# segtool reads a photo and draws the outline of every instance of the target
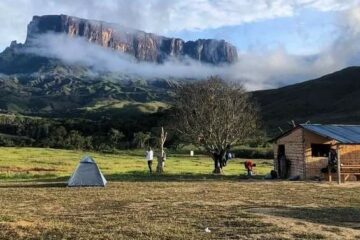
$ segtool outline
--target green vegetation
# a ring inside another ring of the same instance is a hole
[[[114,101],[115,100],[110,101],[106,100],[108,101],[99,101],[94,103],[94,105],[90,104],[90,105],[83,108],[87,111],[97,111],[113,109],[120,110],[120,112],[124,113],[155,113],[162,110],[169,108],[169,105],[163,102],[155,101],[145,102],[147,103],[124,101],[120,100]]]
[[[218,177],[211,174],[213,163],[210,157],[198,155],[191,157],[189,155],[169,153],[166,163],[165,172],[163,176],[149,175],[147,171],[147,166],[144,157],[144,151],[140,150],[125,151],[121,151],[116,154],[107,154],[88,152],[54,149],[34,148],[25,148],[7,147],[5,148],[0,148],[0,179],[7,180],[13,180],[62,181],[66,180],[74,170],[81,158],[85,155],[90,155],[95,159],[105,176],[110,180],[178,180],[182,179],[197,180],[201,180],[217,178],[222,179],[237,179],[241,175],[245,176],[245,171],[242,159],[232,159],[229,163],[224,175]],[[272,164],[272,160],[254,160],[258,165],[255,172],[261,177],[271,170]]]
[[[105,114],[114,113],[120,114],[124,117],[130,117],[166,109],[172,93],[170,92],[172,81],[167,79],[152,79],[152,81],[147,81],[139,77],[129,76],[119,73],[112,73],[90,74],[86,67],[78,66],[69,66],[57,60],[34,56],[30,54],[17,54],[13,48],[9,48],[0,54],[0,110],[4,112],[9,112],[29,115],[83,117],[85,115],[94,118],[99,118]]]
[[[113,152],[117,149],[124,149],[133,148],[140,145],[136,136],[143,134],[143,129],[150,129],[156,132],[157,129],[153,127],[158,120],[159,116],[158,113],[153,115],[147,115],[140,119],[125,119],[113,120],[109,119],[96,121],[83,119],[70,119],[48,118],[32,117],[10,114],[0,114],[0,146],[21,146],[48,147],[70,149],[74,149],[93,150],[105,152]],[[154,137],[150,137],[146,143],[154,144],[155,140]],[[141,146],[145,145],[142,142]]]
[[[257,147],[241,146],[233,147],[232,152],[233,153],[237,156],[241,157],[241,158],[260,159],[273,159],[273,150],[271,146],[267,145],[261,147]]]

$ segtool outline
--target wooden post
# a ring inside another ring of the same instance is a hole
[[[341,167],[340,154],[341,156],[340,152],[340,148],[338,143],[337,145],[337,170],[338,180],[338,184],[342,183],[341,182]]]

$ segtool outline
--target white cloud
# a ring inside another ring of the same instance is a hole
[[[225,68],[219,67],[214,67],[213,65],[201,64],[200,62],[189,59],[180,62],[175,59],[171,59],[163,64],[143,62],[139,62],[133,57],[129,55],[120,53],[111,49],[105,48],[89,42],[82,38],[73,37],[63,34],[54,34],[50,33],[41,35],[36,38],[32,39],[32,47],[24,49],[25,52],[62,60],[64,63],[72,65],[83,65],[89,67],[95,72],[111,72],[130,75],[137,75],[148,79],[159,78],[167,78],[171,77],[178,78],[203,78],[209,75],[222,74]]]
[[[60,14],[66,14],[86,18],[101,20],[118,23],[126,26],[141,29],[147,31],[164,34],[170,31],[190,30],[214,28],[232,25],[238,25],[246,22],[250,22],[294,15],[301,9],[306,8],[312,8],[321,11],[337,11],[346,9],[359,3],[359,0],[291,0],[245,0],[241,1],[237,0],[145,0],[104,0],[100,1],[96,0],[64,0],[60,1],[52,0],[2,0],[0,3],[0,19],[2,26],[0,29],[0,49],[8,45],[11,40],[24,41],[26,33],[26,25],[31,19],[33,15]]]
[[[287,85],[315,78],[337,71],[349,66],[360,66],[360,14],[360,6],[352,9],[342,12],[339,17],[339,24],[341,32],[336,40],[328,46],[324,46],[318,54],[305,56],[298,56],[287,53],[285,50],[280,48],[267,52],[258,53],[250,52],[244,53],[239,56],[240,60],[238,64],[234,65],[227,73],[229,77],[234,76],[240,79],[245,79],[248,89],[261,89],[278,87],[282,85]]]
[[[349,31],[348,34],[353,35],[359,35],[360,33],[360,7],[356,7],[346,12],[343,17],[344,19],[343,24],[344,22],[344,24],[343,28],[347,29]]]

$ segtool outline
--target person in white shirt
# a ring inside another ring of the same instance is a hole
[[[152,173],[152,166],[153,156],[154,154],[152,149],[151,148],[150,146],[146,152],[145,156],[148,164],[149,172]]]

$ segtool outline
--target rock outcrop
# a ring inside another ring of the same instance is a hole
[[[90,42],[98,44],[133,56],[140,61],[156,62],[161,63],[167,59],[172,57],[180,59],[188,57],[202,62],[214,64],[231,63],[237,61],[237,51],[235,47],[223,40],[205,39],[200,39],[196,41],[190,41],[186,42],[178,38],[169,38],[124,27],[114,24],[99,21],[89,20],[79,18],[65,15],[46,15],[44,16],[34,16],[28,27],[27,37],[25,45],[30,43],[32,38],[38,34],[49,33],[47,32],[64,33],[72,36],[76,36],[85,38]]]

